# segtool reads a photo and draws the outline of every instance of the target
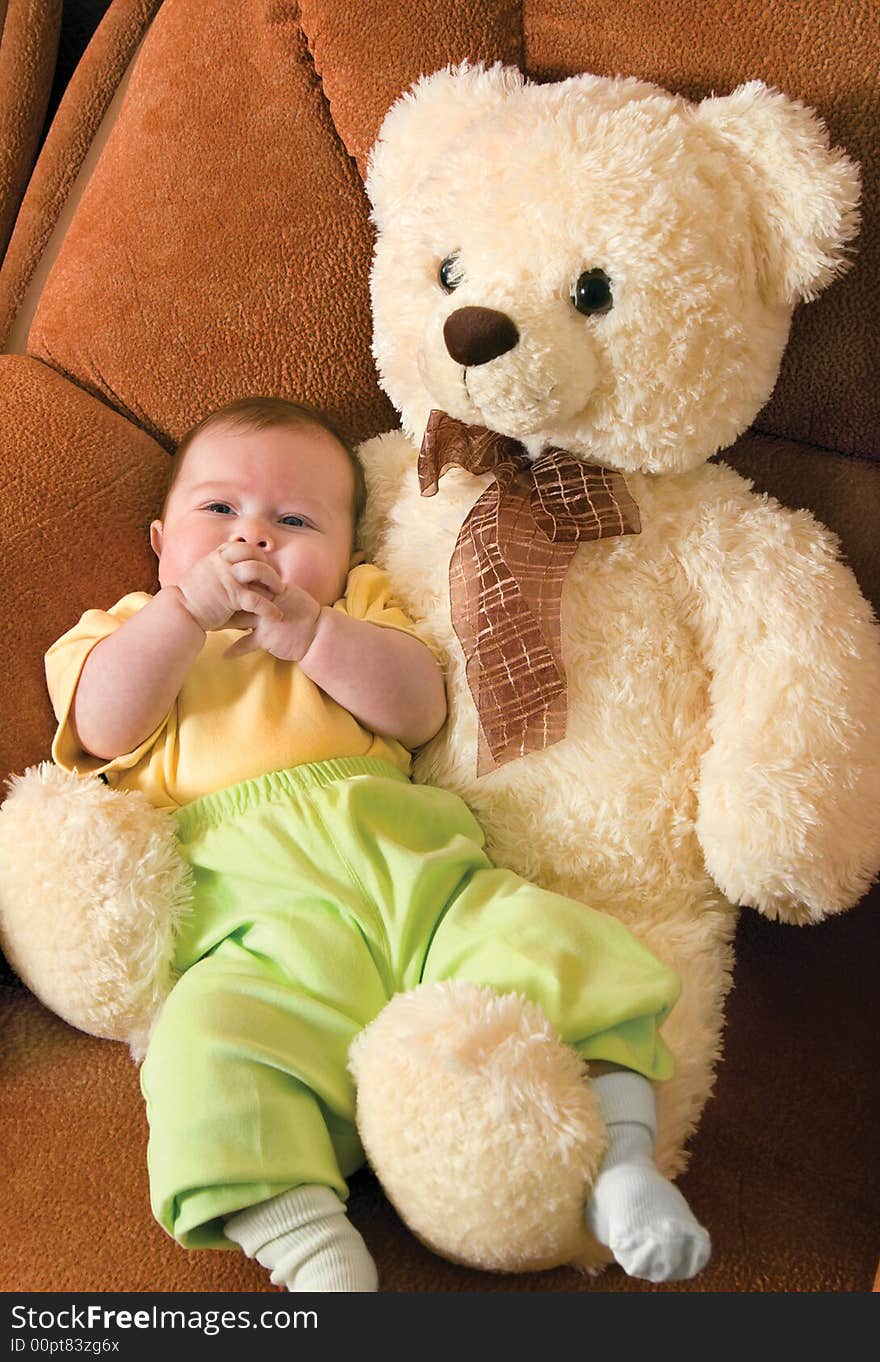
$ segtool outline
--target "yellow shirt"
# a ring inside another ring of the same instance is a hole
[[[302,763],[349,756],[381,757],[409,773],[411,756],[399,742],[369,732],[293,664],[258,651],[228,661],[221,655],[242,632],[228,629],[208,633],[204,647],[162,723],[133,751],[106,762],[82,750],[70,715],[74,696],[85,661],[93,648],[152,599],[146,592],[126,595],[108,611],[91,610],[49,649],[45,659],[48,688],[58,724],[52,750],[53,759],[64,770],[105,775],[113,788],[141,790],[156,807],[174,808],[240,781]],[[394,603],[386,575],[373,565],[361,564],[350,571],[344,597],[333,606],[354,618],[418,635],[414,625]]]

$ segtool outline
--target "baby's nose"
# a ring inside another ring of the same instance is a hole
[[[263,522],[255,521],[237,526],[237,532],[232,538],[232,542],[240,542],[258,547],[264,550],[272,549],[272,538],[268,528]]]

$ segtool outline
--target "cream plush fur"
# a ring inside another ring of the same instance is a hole
[[[0,810],[0,944],[8,961],[43,1002],[72,1025],[97,1036],[127,1041],[136,1060],[143,1057],[152,1024],[174,981],[172,966],[175,932],[190,897],[190,871],[177,853],[173,821],[166,812],[153,808],[138,791],[112,791],[96,777],[77,778],[45,762],[10,781],[10,794]]]
[[[637,81],[584,76],[538,87],[510,69],[461,66],[423,79],[387,114],[367,177],[377,234],[372,284],[376,356],[383,386],[400,412],[404,431],[380,437],[361,448],[369,489],[364,546],[391,574],[405,607],[423,622],[447,659],[450,722],[416,758],[416,778],[452,789],[466,799],[485,828],[492,858],[531,879],[617,916],[682,977],[683,994],[664,1031],[677,1057],[677,1075],[659,1088],[658,1165],[675,1176],[712,1085],[732,964],[731,943],[740,904],[795,923],[815,921],[855,904],[880,865],[880,647],[876,623],[830,533],[806,513],[786,510],[727,467],[706,462],[744,431],[772,392],[795,303],[812,297],[841,271],[857,219],[858,174],[810,110],[757,82],[697,105]],[[566,740],[476,779],[477,722],[449,612],[447,569],[459,527],[489,480],[452,469],[433,498],[419,497],[416,454],[432,407],[522,440],[533,456],[551,444],[623,471],[641,512],[643,533],[579,548],[563,596],[563,650],[570,688]],[[447,352],[442,329],[450,313],[468,305],[506,312],[520,333],[516,346],[488,363],[464,369]],[[403,1133],[368,1109],[374,1090],[363,1082],[358,1100],[370,1158],[389,1188]],[[571,303],[578,275],[600,267],[612,280],[613,308],[603,315],[582,316]],[[425,1092],[423,1177],[431,1164],[432,1095]],[[437,268],[454,255],[455,290],[441,288]],[[435,1246],[454,1257],[462,1251],[453,1225]],[[420,1217],[442,1224],[441,1199]],[[415,1101],[403,1058],[399,1083]]]
[[[589,1236],[584,1221],[584,1194],[596,1175],[605,1147],[605,1131],[583,1062],[571,1048],[562,1046],[541,1009],[512,994],[498,995],[462,980],[443,984],[427,984],[394,998],[351,1045],[351,1066],[359,1087],[358,1122],[361,1141],[381,1165],[382,1186],[417,1236],[449,1258],[490,1270],[535,1270],[569,1262],[589,1269],[610,1258]]]
[[[387,114],[367,177],[378,237],[372,282],[377,365],[404,427],[362,447],[370,493],[363,530],[367,552],[390,570],[402,601],[446,657],[451,717],[443,732],[417,756],[416,777],[461,793],[486,828],[492,858],[531,879],[620,917],[681,977],[684,991],[665,1028],[678,1071],[659,1091],[658,1165],[676,1175],[714,1079],[739,905],[794,922],[813,922],[856,903],[880,865],[880,652],[877,626],[830,534],[807,513],[787,511],[712,457],[746,429],[773,389],[794,305],[817,294],[842,268],[856,225],[858,174],[809,109],[757,83],[696,106],[639,81],[585,77],[534,87],[513,70],[462,66],[425,78]],[[557,1039],[541,1011],[524,1000],[450,982],[396,997],[354,1044],[362,1141],[388,1193],[416,1234],[447,1257],[501,1271],[608,1260],[583,1230],[583,1204],[604,1150],[604,1131],[580,1060]],[[550,443],[623,471],[641,510],[642,534],[581,546],[568,574],[563,601],[563,648],[570,689],[565,741],[476,779],[477,722],[449,612],[447,567],[461,523],[488,481],[452,470],[433,499],[418,496],[416,453],[433,407],[521,439],[534,456]],[[91,782],[36,767],[13,790],[0,817],[0,945],[43,1001],[83,1028],[142,1044],[167,987],[175,917],[186,891],[174,868],[168,822]],[[515,348],[465,371],[446,352],[442,325],[462,305],[507,312],[520,332]],[[599,267],[612,280],[612,310],[584,317],[571,304],[578,275]],[[455,291],[440,288],[437,268],[455,254]]]

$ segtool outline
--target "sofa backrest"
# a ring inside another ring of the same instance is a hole
[[[833,135],[864,166],[864,223],[855,269],[817,302],[799,310],[777,390],[758,423],[762,430],[848,453],[880,458],[880,331],[876,319],[880,274],[877,167],[872,154],[880,121],[880,15],[876,7],[752,0],[637,0],[621,7],[604,0],[485,0],[469,7],[451,0],[390,5],[387,0],[307,0],[230,6],[223,0],[163,0],[141,45],[121,108],[57,248],[57,257],[36,303],[26,349],[114,406],[167,445],[204,411],[245,392],[279,392],[323,405],[358,439],[394,424],[393,412],[377,389],[370,351],[368,273],[372,238],[361,180],[370,146],[389,102],[420,73],[463,58],[516,63],[535,79],[555,79],[581,70],[633,74],[697,98],[758,77],[817,107]]]

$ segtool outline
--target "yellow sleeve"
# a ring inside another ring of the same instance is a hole
[[[127,769],[135,765],[148,751],[167,722],[167,715],[159,727],[132,752],[107,761],[86,752],[80,745],[71,714],[75,693],[85,662],[95,646],[146,605],[152,597],[145,593],[133,593],[124,597],[107,611],[94,609],[86,612],[77,624],[50,647],[44,659],[48,691],[58,725],[52,746],[52,758],[60,768],[82,774],[100,774],[106,771]]]
[[[399,606],[394,598],[390,582],[386,573],[373,564],[362,564],[352,569],[347,580],[345,597],[335,603],[334,608],[346,613],[349,617],[408,633],[430,648],[430,645],[413,622]]]

